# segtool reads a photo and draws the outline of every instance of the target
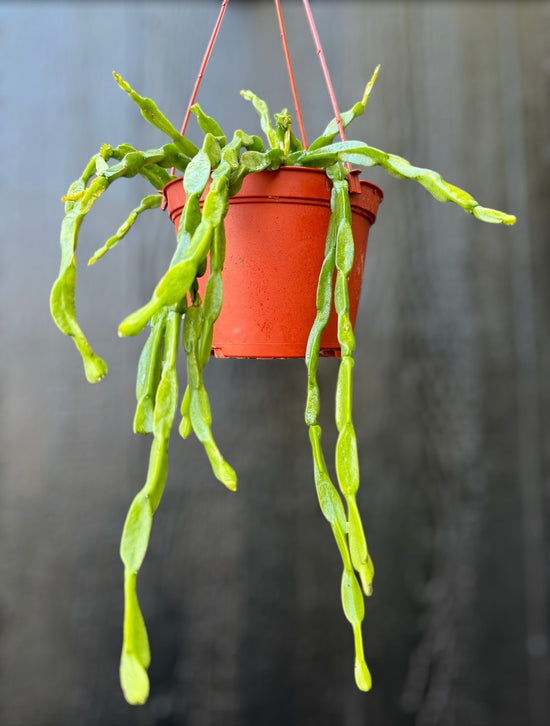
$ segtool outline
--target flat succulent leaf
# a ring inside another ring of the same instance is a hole
[[[216,120],[204,113],[204,112],[198,103],[193,104],[189,110],[195,115],[198,124],[202,131],[206,134],[208,133],[213,135],[223,147],[226,143],[226,136]]]
[[[134,654],[123,651],[121,657],[119,674],[121,686],[126,700],[130,705],[142,705],[147,701],[150,689],[147,671]]]
[[[204,190],[209,180],[211,171],[211,164],[209,156],[204,149],[200,149],[190,162],[186,169],[183,180],[184,188],[186,195],[200,195]]]
[[[347,619],[353,625],[360,624],[364,616],[364,603],[362,591],[353,572],[344,570],[342,574],[341,593],[343,609]]]
[[[356,684],[361,691],[369,691],[372,687],[372,677],[365,661],[363,658],[356,658],[354,671]]]
[[[143,561],[147,550],[151,529],[153,513],[150,499],[142,490],[135,497],[128,512],[124,526],[120,548],[120,556],[126,568],[133,573],[137,573]]]

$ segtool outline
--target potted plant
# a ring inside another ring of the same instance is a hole
[[[374,571],[356,502],[359,479],[357,448],[351,408],[354,341],[353,324],[357,306],[367,233],[383,194],[375,186],[357,180],[353,167],[382,166],[390,175],[417,181],[440,202],[451,201],[482,222],[514,224],[514,216],[480,206],[470,194],[444,181],[437,172],[413,166],[407,161],[358,141],[334,141],[339,127],[336,117],[307,149],[292,132],[292,121],[286,109],[272,118],[265,103],[249,90],[241,93],[257,110],[265,140],[237,129],[229,139],[218,124],[196,104],[191,108],[205,137],[200,149],[179,132],[151,100],[140,95],[115,72],[115,80],[138,106],[143,116],[169,138],[163,147],[140,151],[128,145],[103,145],[65,195],[65,213],[61,233],[61,266],[51,293],[51,314],[62,332],[71,336],[83,359],[87,379],[94,384],[108,372],[105,362],[94,353],[77,321],[75,308],[76,254],[80,225],[95,203],[115,180],[142,175],[156,191],[143,199],[117,231],[89,260],[93,264],[124,237],[142,211],[167,206],[177,230],[177,245],[169,268],[158,282],[149,301],[121,321],[119,336],[134,336],[149,326],[137,373],[134,432],[153,435],[145,484],[132,501],[123,530],[120,552],[124,565],[125,613],[120,675],[123,692],[129,704],[143,704],[148,696],[149,643],[136,592],[136,578],[145,556],[154,513],[159,505],[167,475],[169,438],[180,400],[176,362],[182,346],[186,354],[187,384],[181,399],[179,432],[185,439],[192,431],[203,444],[214,474],[230,491],[236,489],[237,475],[218,449],[212,433],[209,399],[203,383],[203,370],[210,356],[218,319],[222,321],[229,295],[236,292],[242,283],[225,283],[226,233],[229,259],[255,206],[248,201],[276,204],[289,197],[300,202],[311,193],[320,219],[307,225],[322,235],[321,248],[315,252],[301,253],[301,269],[310,267],[315,283],[307,293],[306,331],[289,352],[266,347],[264,338],[256,349],[248,337],[243,348],[225,350],[243,325],[225,323],[225,340],[213,345],[218,355],[270,357],[304,355],[307,368],[306,417],[312,450],[315,485],[322,512],[330,524],[343,562],[341,590],[344,613],[352,626],[355,644],[355,680],[361,691],[371,688],[371,678],[364,658],[361,630],[364,608],[363,596],[371,594]],[[327,471],[318,421],[320,402],[316,371],[321,354],[340,355],[336,394],[336,422],[338,433],[335,456],[339,492]],[[366,88],[363,98],[340,117],[344,127],[364,111],[378,68]],[[283,295],[291,311],[299,307],[300,282],[290,282],[293,295]],[[269,234],[267,229],[253,235],[260,254],[259,269]],[[283,239],[275,258],[284,263],[295,243]],[[309,178],[315,179],[313,193],[301,191]],[[268,276],[273,275],[273,258],[265,258]],[[238,251],[237,269],[249,253]],[[265,320],[255,328],[266,329]]]

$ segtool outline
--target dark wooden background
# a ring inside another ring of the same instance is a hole
[[[122,573],[117,546],[127,506],[144,479],[148,442],[131,434],[135,369],[142,340],[118,340],[115,329],[123,316],[146,300],[171,255],[174,229],[160,211],[140,220],[133,235],[94,268],[85,268],[86,257],[109,236],[143,194],[137,180],[116,184],[83,227],[78,305],[84,327],[111,370],[100,386],[87,385],[73,344],[58,333],[48,315],[48,293],[57,271],[61,196],[103,141],[151,148],[162,140],[110,78],[115,68],[144,94],[152,96],[177,125],[182,116],[219,6],[218,2],[4,2],[0,2],[1,232],[0,264],[1,344],[0,367],[0,722],[5,726],[539,726],[549,723],[548,633],[550,358],[550,4],[546,2],[311,1],[340,103],[344,109],[358,99],[376,63],[383,67],[366,113],[350,135],[435,169],[488,205],[517,213],[516,228],[483,225],[451,205],[437,205],[420,187],[375,173],[368,175],[386,191],[378,220],[372,231],[358,323],[355,404],[362,472],[360,501],[377,570],[374,596],[368,603],[363,633],[375,688],[365,696],[354,687],[352,637],[339,605],[340,563],[329,528],[318,511],[303,415],[306,373],[302,362],[211,361],[207,372],[218,438],[240,475],[239,492],[232,495],[214,480],[198,443],[173,437],[169,479],[139,586],[152,644],[152,698],[144,708],[127,707],[117,686],[122,612]],[[291,103],[272,3],[232,1],[198,100],[227,129],[257,130],[255,114],[237,93],[251,87],[276,111]],[[300,2],[283,2],[307,128],[313,138],[332,114]],[[328,359],[321,366],[328,433],[336,363]]]

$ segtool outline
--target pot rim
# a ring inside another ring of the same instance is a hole
[[[358,178],[364,169],[352,169],[350,174],[354,180],[357,180],[357,184],[350,185],[350,195],[360,194],[363,188],[369,187],[379,198],[381,203],[384,197],[383,190],[377,185],[367,180]],[[276,170],[271,170],[267,169],[257,172],[253,172],[250,174],[256,177],[263,174],[292,173],[309,173],[322,174],[328,179],[325,169],[313,167],[299,166],[293,166],[289,165],[280,167]],[[160,208],[164,210],[168,207],[167,189],[172,186],[183,182],[183,175],[178,177],[166,183],[159,192],[164,197]],[[238,193],[229,199],[234,200]],[[357,186],[353,190],[351,186]]]

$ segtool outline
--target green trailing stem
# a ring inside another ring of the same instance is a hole
[[[211,186],[206,196],[200,221],[185,244],[185,252],[177,256],[177,261],[171,266],[157,285],[149,302],[144,306],[125,318],[119,326],[119,336],[132,336],[140,333],[152,316],[162,308],[177,305],[188,293],[196,278],[199,268],[205,261],[209,251],[214,229],[226,213],[226,199],[219,188]],[[211,134],[207,134],[202,148],[187,166],[184,178],[184,190],[190,195],[200,196],[208,183],[212,169],[219,163],[221,156],[218,143]]]
[[[107,365],[92,349],[76,318],[77,250],[81,225],[95,204],[113,182],[138,175],[149,181],[155,192],[144,197],[114,234],[90,258],[91,265],[123,239],[142,213],[161,206],[160,190],[175,177],[166,170],[173,167],[182,176],[186,198],[177,232],[176,248],[169,267],[155,287],[150,300],[120,323],[119,335],[136,335],[148,325],[150,329],[138,363],[134,431],[152,436],[146,481],[129,508],[119,549],[124,566],[125,615],[119,677],[125,697],[132,705],[146,702],[149,692],[150,651],[146,628],[137,597],[137,576],[147,551],[154,512],[159,505],[167,478],[169,437],[174,423],[178,397],[177,358],[181,328],[187,367],[187,384],[180,407],[182,417],[179,430],[184,439],[193,431],[203,445],[215,476],[230,490],[236,489],[237,477],[214,441],[209,397],[204,386],[203,371],[209,359],[214,327],[223,305],[224,223],[231,197],[239,191],[246,175],[285,166],[323,167],[332,183],[330,219],[316,297],[316,314],[306,347],[307,389],[305,420],[309,430],[315,485],[321,511],[329,523],[342,561],[341,597],[344,613],[352,627],[355,649],[355,680],[361,691],[371,688],[371,678],[364,656],[361,626],[364,616],[364,595],[371,595],[374,572],[356,499],[359,485],[359,459],[352,413],[355,338],[350,318],[348,282],[355,251],[352,229],[346,164],[381,167],[393,176],[418,182],[438,201],[453,203],[483,222],[513,224],[516,217],[481,205],[468,193],[445,181],[437,172],[412,165],[405,159],[356,141],[334,142],[340,126],[334,118],[307,150],[292,133],[292,119],[286,108],[272,118],[266,103],[250,90],[240,94],[255,106],[267,144],[259,137],[237,129],[230,141],[216,120],[206,114],[197,103],[190,109],[205,137],[200,148],[183,136],[152,101],[136,92],[119,74],[113,73],[118,84],[136,104],[144,118],[169,138],[164,146],[141,151],[125,143],[115,147],[105,144],[87,163],[81,176],[71,184],[64,198],[65,212],[60,235],[61,257],[59,273],[51,291],[50,306],[53,319],[62,332],[72,338],[82,358],[87,379],[94,383],[106,375]],[[338,434],[334,457],[339,491],[329,475],[321,443],[320,398],[317,371],[322,337],[333,306],[337,314],[341,355],[336,386],[335,422]],[[376,68],[361,99],[339,117],[344,128],[364,112],[380,67]],[[209,265],[209,278],[201,301],[198,281]]]
[[[335,260],[337,273],[334,296],[335,306],[338,317],[338,336],[341,348],[341,359],[337,382],[335,413],[338,436],[335,455],[336,471],[339,485],[348,507],[348,533],[351,557],[354,568],[359,573],[365,595],[371,595],[374,570],[368,551],[362,523],[356,501],[356,497],[359,486],[359,464],[356,437],[352,419],[352,387],[353,355],[355,344],[353,330],[350,320],[349,299],[347,281],[353,265],[354,247],[351,225],[351,210],[346,179],[334,178],[333,183],[337,200],[336,207],[340,214],[337,228]]]
[[[379,72],[380,64],[375,69],[371,78],[365,88],[363,98],[359,101],[349,110],[340,114],[340,118],[343,128],[346,128],[354,119],[363,114],[365,110],[371,92]],[[332,119],[323,132],[308,148],[309,152],[330,144],[339,132],[339,128],[336,119]]]
[[[159,109],[153,100],[142,96],[132,89],[131,87],[117,72],[113,71],[113,76],[121,88],[126,92],[139,108],[142,115],[146,120],[168,136],[181,150],[187,156],[192,157],[197,153],[198,149],[194,144],[181,135],[173,125]]]
[[[335,306],[339,316],[349,314],[349,301],[347,297],[347,277],[353,265],[353,238],[349,235],[351,215],[345,169],[338,164],[327,171],[333,185],[331,196],[331,212],[325,248],[325,257],[320,273],[316,302],[317,312],[308,341],[305,360],[308,372],[308,393],[305,418],[310,430],[316,488],[322,512],[329,522],[343,561],[341,592],[344,613],[352,626],[355,646],[355,677],[357,685],[361,690],[370,690],[371,677],[364,658],[361,625],[364,615],[363,595],[354,572],[354,568],[359,572],[366,596],[372,594],[372,564],[365,554],[366,548],[360,517],[354,500],[359,485],[357,455],[352,449],[349,433],[352,428],[351,415],[353,348],[341,342],[343,355],[340,365],[336,395],[336,418],[339,434],[336,450],[336,467],[339,485],[348,506],[348,517],[344,511],[342,501],[330,478],[321,446],[321,429],[317,422],[320,409],[319,391],[316,376],[322,334],[328,322],[333,302],[333,275],[344,279],[343,292]]]
[[[147,672],[150,661],[148,638],[136,591],[137,575],[145,557],[150,537],[153,515],[160,502],[166,481],[168,466],[168,443],[177,407],[178,387],[176,364],[182,315],[175,311],[169,311],[163,321],[165,339],[162,371],[156,393],[153,412],[153,436],[146,482],[133,501],[126,519],[121,540],[120,555],[124,566],[125,588],[125,607],[123,641],[120,665],[120,676],[123,692],[128,702],[135,705],[145,703],[149,693],[149,683]]]
[[[107,364],[95,354],[77,321],[76,314],[75,296],[77,275],[76,258],[76,250],[79,229],[83,219],[93,204],[107,188],[107,182],[100,177],[96,177],[88,190],[82,190],[82,196],[78,201],[69,199],[65,203],[65,215],[62,226],[60,242],[61,248],[61,263],[59,273],[50,295],[50,308],[53,319],[61,331],[72,338],[82,358],[87,380],[92,383],[100,380],[107,374]],[[70,196],[74,196],[77,183],[69,189]]]
[[[123,239],[130,230],[139,215],[146,210],[157,208],[161,206],[162,198],[157,194],[155,195],[149,195],[143,198],[141,202],[130,214],[123,224],[119,228],[115,234],[106,241],[104,245],[95,252],[88,262],[88,265],[92,265],[103,256],[111,249],[115,247],[121,239]]]
[[[188,383],[181,405],[182,420],[180,426],[180,433],[185,439],[193,430],[203,446],[211,464],[214,475],[230,490],[236,490],[237,478],[233,469],[224,459],[212,435],[210,404],[203,380],[202,372],[210,356],[213,326],[221,311],[223,296],[222,272],[225,255],[225,242],[224,219],[228,209],[228,178],[233,167],[224,157],[222,161],[212,176],[212,182],[203,206],[201,223],[209,224],[212,229],[212,241],[210,249],[210,274],[202,303],[198,295],[194,296],[193,305],[186,311],[183,340],[187,358]]]
[[[163,170],[157,163],[164,160],[163,154],[174,154],[171,146],[152,152],[138,152],[127,146],[114,148],[105,144],[98,154],[94,155],[86,167],[81,177],[71,184],[64,198],[65,204],[65,215],[62,225],[60,240],[61,252],[61,262],[58,277],[53,285],[50,297],[50,306],[52,317],[62,332],[72,338],[82,358],[88,381],[94,383],[102,379],[107,373],[107,364],[95,354],[77,321],[75,299],[77,275],[76,253],[80,229],[83,220],[112,182],[123,176],[132,177],[150,167],[153,180],[164,181]],[[136,208],[118,231],[92,259],[97,259],[124,236],[143,210],[160,206],[151,196],[143,199],[140,206]],[[119,165],[109,166],[107,162],[112,158],[121,158]]]
[[[204,312],[200,306],[193,306],[188,309],[185,317],[184,332],[184,345],[187,359],[189,398],[188,416],[192,429],[203,446],[208,457],[215,477],[229,489],[233,491],[237,488],[237,477],[231,466],[226,462],[214,440],[211,429],[211,413],[209,399],[203,382],[201,361],[199,359],[199,343],[204,321]]]
[[[372,683],[371,676],[365,660],[362,639],[361,624],[364,617],[364,605],[362,593],[353,569],[347,538],[347,524],[344,509],[339,495],[330,478],[320,443],[321,429],[318,424],[309,426],[310,440],[312,448],[314,471],[314,478],[321,511],[330,524],[342,559],[343,567],[341,590],[342,603],[345,615],[352,626],[355,649],[355,666],[354,670],[356,683],[359,689],[365,691],[370,690]]]
[[[380,166],[392,176],[399,178],[414,180],[423,186],[438,202],[452,202],[480,220],[485,222],[512,225],[517,221],[515,216],[482,206],[467,192],[443,180],[440,174],[432,170],[414,166],[402,157],[385,152],[357,141],[347,141],[335,143],[314,151],[297,152],[291,155],[291,161],[298,165],[324,168],[328,164],[333,164],[340,161],[367,167]]]

